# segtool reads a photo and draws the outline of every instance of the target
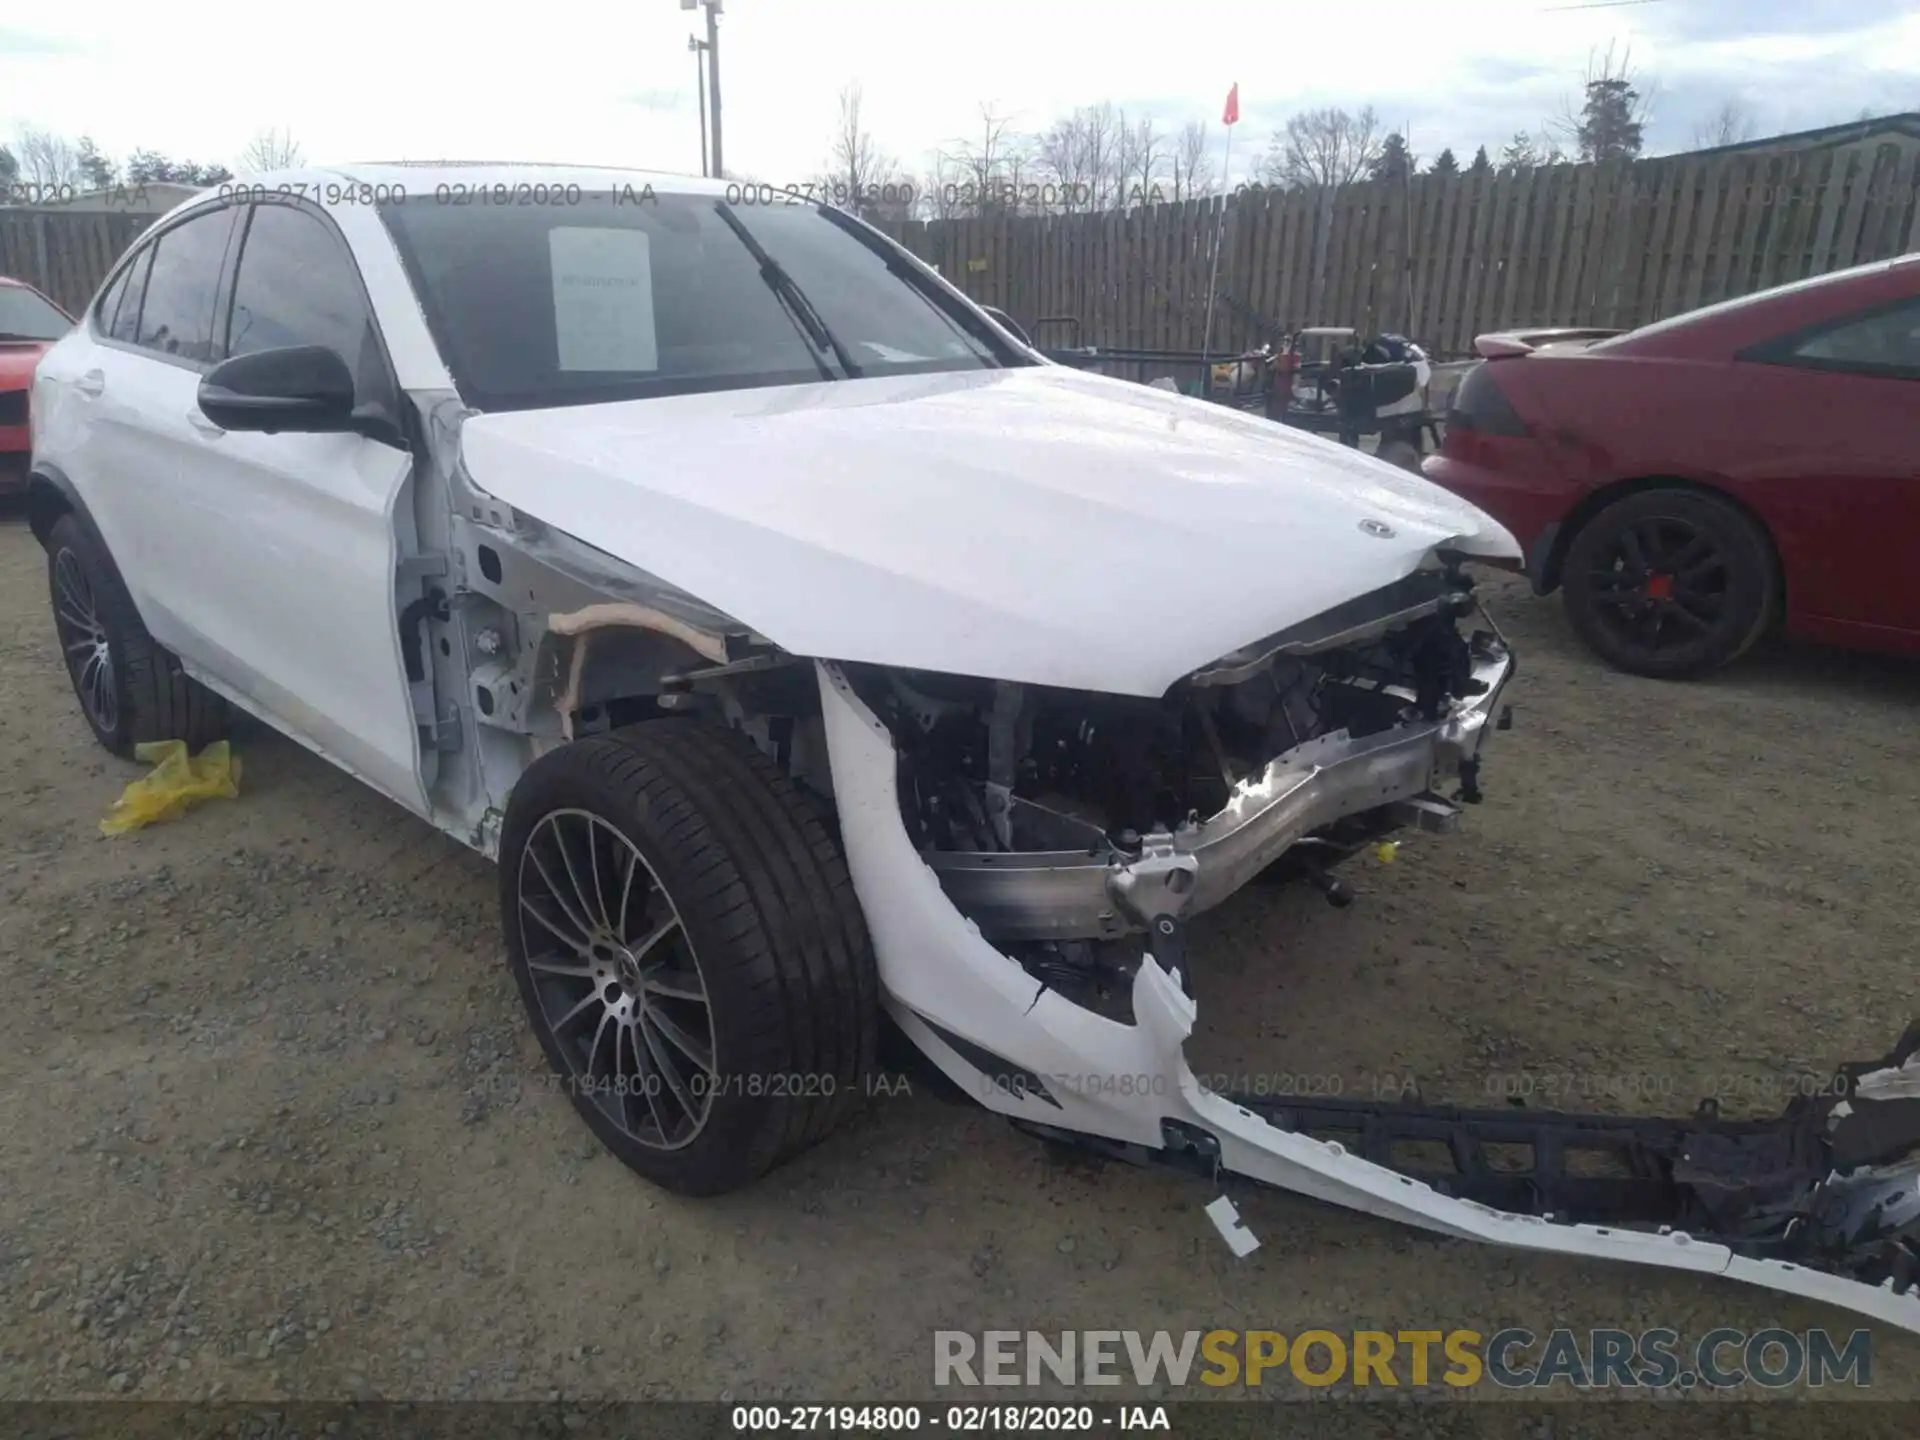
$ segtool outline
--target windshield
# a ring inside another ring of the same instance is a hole
[[[58,340],[72,328],[73,322],[49,302],[35,292],[16,285],[0,285],[0,341],[14,340],[49,341]]]
[[[664,195],[639,198],[587,193],[577,205],[458,205],[433,196],[410,197],[381,207],[434,335],[466,403],[487,412],[867,376],[988,368],[1019,361],[977,316],[900,265],[899,258],[846,219],[811,204],[727,205],[713,196]]]

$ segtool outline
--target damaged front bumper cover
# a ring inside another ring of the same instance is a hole
[[[1104,854],[1098,843],[1078,850],[933,852],[924,855],[953,903],[988,937],[999,941],[1109,939],[1151,928],[1160,917],[1201,913],[1225,900],[1307,835],[1350,815],[1388,807],[1399,821],[1432,830],[1447,830],[1458,812],[1436,792],[1456,776],[1471,794],[1480,749],[1515,663],[1504,645],[1490,638],[1471,663],[1479,693],[1457,703],[1451,714],[1435,722],[1403,724],[1356,740],[1341,730],[1307,741],[1274,758],[1260,774],[1241,781],[1221,812],[1173,830],[1146,834],[1135,857]]]
[[[1845,1067],[1844,1084],[1771,1122],[1726,1122],[1706,1108],[1688,1121],[1316,1102],[1312,1107],[1215,1094],[1193,1076],[1182,1049],[1196,1022],[1196,1004],[1150,945],[1133,979],[1131,1024],[1087,1009],[1040,983],[961,912],[910,842],[898,809],[896,755],[890,734],[834,664],[817,666],[841,834],[877,954],[888,1011],[944,1073],[988,1108],[1038,1133],[1091,1145],[1130,1160],[1176,1163],[1214,1175],[1230,1174],[1457,1238],[1727,1277],[1831,1303],[1920,1333],[1920,1287],[1915,1287],[1915,1242],[1920,1241],[1920,1026],[1881,1062]],[[1329,762],[1277,777],[1270,766],[1245,809],[1278,815],[1247,852],[1222,851],[1217,880],[1201,888],[1213,858],[1188,841],[1191,906],[1243,866],[1256,868],[1273,839],[1328,823],[1320,809],[1417,798],[1430,786],[1432,766],[1476,757],[1497,686],[1428,735],[1416,765],[1389,740],[1356,753],[1375,757],[1339,771]],[[1454,1168],[1440,1173],[1402,1170],[1393,1146],[1404,1139],[1442,1140]],[[1567,1157],[1582,1150],[1610,1151],[1627,1173],[1594,1178],[1571,1169]],[[1488,1146],[1523,1143],[1533,1163],[1518,1173],[1493,1167]],[[1360,804],[1376,772],[1377,799]],[[1108,906],[1119,904],[1099,867]]]

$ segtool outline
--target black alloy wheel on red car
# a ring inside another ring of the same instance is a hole
[[[1563,598],[1569,618],[1582,639],[1609,663],[1628,673],[1663,679],[1695,678],[1744,654],[1766,632],[1778,604],[1779,582],[1773,549],[1763,529],[1735,504],[1704,492],[1676,487],[1637,491],[1609,505],[1590,518],[1571,539],[1563,570]]]

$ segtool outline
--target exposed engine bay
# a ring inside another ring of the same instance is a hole
[[[1223,900],[1264,869],[1299,874],[1341,905],[1352,897],[1330,868],[1400,826],[1450,829],[1457,800],[1478,801],[1478,759],[1457,756],[1458,793],[1446,799],[1430,788],[1444,777],[1422,764],[1320,797],[1309,813],[1259,803],[1392,739],[1406,727],[1439,726],[1460,702],[1486,698],[1497,682],[1475,671],[1506,652],[1490,622],[1465,623],[1476,607],[1470,579],[1452,567],[1421,572],[1299,633],[1277,636],[1198,672],[1156,701],[932,674],[848,667],[855,687],[889,728],[898,752],[900,809],[907,833],[960,909],[1041,981],[1086,1007],[1124,1017],[1144,937],[1151,933],[1164,960],[1178,944],[1178,921]]]

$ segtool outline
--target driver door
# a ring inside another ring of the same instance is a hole
[[[223,432],[194,407],[184,418],[192,447],[154,502],[167,510],[167,585],[175,632],[169,641],[189,667],[234,689],[288,732],[419,814],[429,809],[419,770],[418,738],[397,630],[394,516],[408,489],[413,457],[399,446],[352,434]],[[287,199],[258,201],[242,216],[214,322],[214,360],[290,345],[325,345],[340,353],[354,372],[358,403],[379,399],[398,419],[401,401],[355,261],[331,221],[317,208]]]

